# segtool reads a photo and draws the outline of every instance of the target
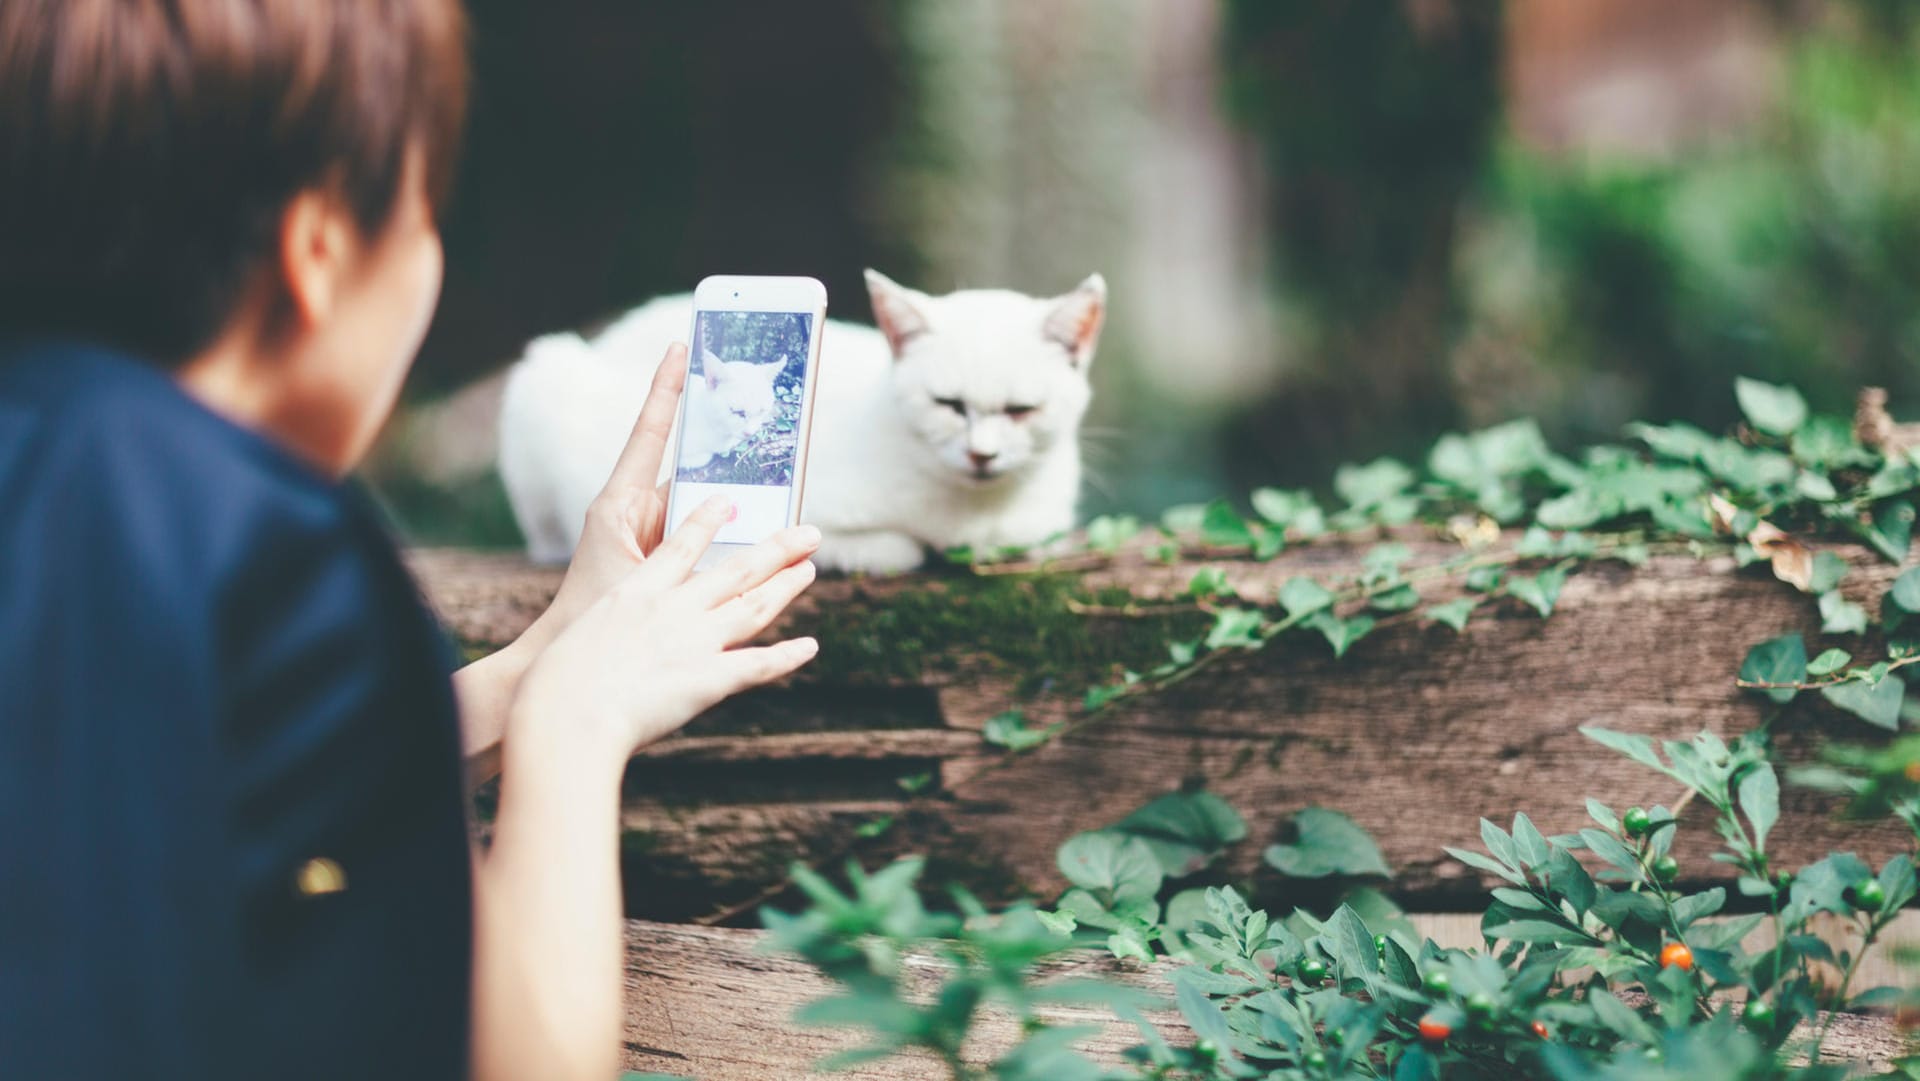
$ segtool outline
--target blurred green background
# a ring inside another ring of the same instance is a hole
[[[1390,453],[1418,459],[1437,433],[1533,415],[1557,445],[1613,437],[1628,419],[1730,423],[1734,374],[1798,384],[1817,408],[1845,413],[1859,385],[1887,385],[1897,408],[1920,388],[1920,5],[1905,0],[1326,0],[715,0],[707,3],[472,0],[478,84],[468,151],[447,228],[447,291],[407,399],[367,474],[415,540],[489,545],[518,543],[491,462],[496,375],[534,334],[590,324],[713,272],[813,274],[828,284],[834,317],[867,320],[862,266],[933,292],[983,284],[1056,294],[1098,269],[1109,279],[1112,309],[1095,367],[1084,516],[1116,509],[1140,513],[1266,483],[1320,486],[1336,463]]]

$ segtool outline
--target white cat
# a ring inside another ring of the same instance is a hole
[[[1104,319],[1107,286],[1097,273],[1063,296],[1043,300],[1007,290],[964,290],[937,298],[903,287],[870,270],[866,278],[879,329],[829,321],[823,335],[802,519],[819,526],[826,538],[816,560],[823,569],[893,574],[920,565],[928,548],[1031,546],[1073,526],[1080,480],[1079,426],[1091,397],[1088,373]],[[501,407],[500,472],[534,560],[568,559],[588,509],[623,446],[666,345],[685,338],[693,321],[690,296],[651,301],[618,320],[590,342],[570,333],[538,338],[509,375]]]
[[[776,363],[727,362],[704,349],[699,375],[693,377],[704,380],[706,393],[690,396],[684,418],[685,427],[681,439],[680,464],[686,468],[700,468],[714,458],[728,453],[773,420],[777,406],[774,391],[776,377],[791,361],[784,353]]]

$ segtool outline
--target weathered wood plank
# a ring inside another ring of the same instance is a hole
[[[764,934],[754,931],[631,922],[627,926],[625,1064],[627,1069],[681,1074],[705,1081],[783,1081],[821,1076],[808,1070],[811,1062],[857,1043],[852,1032],[796,1027],[789,1019],[799,1004],[832,993],[832,985],[804,963],[764,953]],[[1884,1019],[1840,1014],[1828,1039],[1826,1060],[1858,1061],[1878,1073],[1907,1050],[1905,1038]],[[1115,979],[1170,997],[1169,963],[1147,967],[1082,953],[1045,966],[1043,980],[1094,976]],[[1081,1046],[1089,1054],[1114,1063],[1123,1049],[1139,1041],[1137,1031],[1098,1010],[1062,1008],[1050,1015],[1058,1022],[1100,1025],[1099,1034]],[[931,1060],[898,1057],[832,1075],[856,1081],[926,1081],[945,1075]],[[1016,1042],[1019,1032],[1008,1016],[987,1011],[976,1028],[975,1060],[985,1060]],[[1149,1016],[1170,1042],[1189,1043],[1192,1035],[1175,1012],[1160,1009]],[[923,992],[936,985],[938,962],[921,958],[909,968]]]
[[[1392,890],[1407,906],[1436,911],[1478,902],[1486,884],[1442,854],[1441,845],[1473,844],[1480,816],[1502,820],[1523,809],[1550,833],[1578,827],[1587,794],[1620,806],[1677,802],[1677,787],[1578,735],[1587,723],[1677,738],[1705,729],[1732,736],[1760,722],[1764,704],[1733,686],[1733,674],[1753,641],[1800,629],[1817,651],[1818,616],[1809,600],[1757,569],[1737,573],[1729,561],[1660,556],[1638,570],[1604,563],[1574,576],[1548,622],[1509,602],[1475,618],[1464,635],[1408,622],[1384,627],[1336,662],[1318,640],[1287,641],[1254,655],[1232,657],[1164,693],[1119,704],[1097,723],[1010,763],[973,733],[1016,701],[1037,724],[1071,716],[1080,691],[1116,660],[1150,664],[1164,634],[1151,619],[1060,615],[1061,593],[950,574],[819,582],[779,630],[821,635],[824,654],[809,676],[732,702],[636,759],[628,784],[630,914],[683,919],[749,899],[778,879],[789,861],[929,851],[934,873],[963,881],[992,899],[1057,892],[1053,850],[1071,832],[1102,826],[1182,783],[1203,782],[1246,814],[1255,831],[1226,870],[1265,885],[1258,856],[1300,806],[1339,807],[1375,834],[1396,874]],[[413,557],[425,590],[457,637],[482,648],[509,640],[547,602],[559,575],[506,557],[422,550]],[[1793,866],[1840,847],[1878,862],[1907,844],[1898,828],[1835,822],[1830,799],[1788,787],[1775,864]],[[1264,563],[1213,559],[1246,596],[1268,597],[1289,575],[1355,572],[1360,549],[1321,544]],[[1773,723],[1782,758],[1805,762],[1826,738],[1870,739],[1867,727],[1804,694]],[[1094,590],[1122,583],[1142,598],[1178,595],[1198,565],[1159,566],[1134,556],[1088,569],[1075,583]],[[1679,855],[1686,884],[1726,880],[1725,866],[1707,861],[1713,835],[1698,805],[1687,808]],[[1896,569],[1850,548],[1849,597],[1875,603]],[[1417,542],[1416,565],[1459,554],[1456,546]],[[925,793],[909,798],[895,782],[920,773],[932,776]],[[877,839],[858,841],[855,832],[885,816],[894,821]],[[1029,668],[1060,663],[1049,688]]]

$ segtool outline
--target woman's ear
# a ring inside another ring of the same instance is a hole
[[[305,189],[294,196],[282,211],[279,234],[279,285],[287,298],[292,315],[303,329],[323,324],[332,315],[357,250],[357,229],[352,215],[336,196],[321,189]]]

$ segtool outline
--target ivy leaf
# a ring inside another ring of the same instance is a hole
[[[1535,609],[1543,619],[1552,614],[1563,586],[1568,576],[1568,570],[1563,567],[1553,567],[1542,571],[1536,576],[1516,576],[1508,579],[1508,589],[1511,594]]]
[[[1278,599],[1290,616],[1297,618],[1326,607],[1334,600],[1333,594],[1311,579],[1295,576],[1284,583],[1279,592]]]
[[[1092,831],[1071,837],[1057,852],[1057,865],[1064,876],[1075,885],[1087,890],[1110,907],[1124,900],[1152,900],[1158,892],[1164,877],[1150,847],[1142,839],[1110,831]]]
[[[1904,561],[1910,544],[1915,517],[1915,507],[1907,500],[1892,500],[1881,505],[1874,514],[1872,526],[1867,532],[1867,538],[1884,557],[1896,563]]]
[[[1259,632],[1264,623],[1264,617],[1258,610],[1234,607],[1220,609],[1216,614],[1214,623],[1207,633],[1204,643],[1207,648],[1212,649],[1253,647],[1261,643]]]
[[[1412,584],[1403,582],[1395,587],[1374,595],[1369,602],[1373,609],[1385,612],[1396,612],[1408,610],[1418,605],[1420,600],[1418,592]]]
[[[1349,648],[1373,629],[1375,622],[1372,617],[1363,614],[1344,619],[1339,618],[1330,611],[1320,610],[1304,621],[1303,625],[1320,632],[1331,645],[1336,658],[1342,657]]]
[[[1758,643],[1749,651],[1739,671],[1739,678],[1748,682],[1767,683],[1800,683],[1807,678],[1807,660],[1803,639],[1797,632]],[[1761,692],[1777,703],[1785,703],[1794,697],[1798,690],[1792,687],[1765,688]]]
[[[1826,700],[1872,724],[1890,730],[1897,730],[1905,688],[1904,682],[1899,676],[1885,675],[1875,683],[1853,680],[1821,688],[1821,693]]]
[[[1844,650],[1830,647],[1808,663],[1806,671],[1809,676],[1824,677],[1846,666],[1852,659],[1851,654]]]
[[[1914,567],[1898,576],[1883,601],[1883,605],[1891,604],[1906,614],[1920,613],[1920,567]]]
[[[1390,457],[1382,457],[1364,465],[1343,464],[1336,471],[1332,485],[1340,497],[1352,507],[1364,509],[1385,503],[1401,495],[1416,478],[1411,470],[1400,462]]]
[[[1166,878],[1177,878],[1197,872],[1213,862],[1226,847],[1245,838],[1247,830],[1244,820],[1232,807],[1211,792],[1200,792],[1166,794],[1131,813],[1113,828],[1146,842]]]
[[[1140,521],[1131,515],[1103,515],[1090,522],[1087,527],[1088,543],[1091,548],[1106,554],[1115,554],[1124,542],[1139,533]]]
[[[1504,568],[1497,566],[1479,566],[1469,570],[1464,580],[1464,587],[1471,592],[1486,593],[1498,588],[1504,577]]]
[[[1294,878],[1320,878],[1337,876],[1391,875],[1390,871],[1372,837],[1343,813],[1320,807],[1307,807],[1295,815],[1293,822],[1297,835],[1292,844],[1278,844],[1268,847],[1264,854],[1266,862],[1284,875]]]
[[[1449,602],[1429,607],[1422,613],[1431,621],[1444,624],[1450,627],[1456,632],[1462,632],[1478,603],[1477,599],[1470,597],[1461,597]]]
[[[1214,501],[1206,506],[1199,525],[1202,544],[1215,547],[1250,547],[1254,542],[1253,534],[1246,521],[1225,499]]]
[[[989,719],[984,726],[982,731],[985,742],[1017,752],[1027,750],[1048,742],[1061,726],[1056,724],[1043,729],[1035,729],[1028,726],[1024,714],[1018,709],[1003,712]]]
[[[1818,594],[1823,594],[1835,589],[1844,578],[1849,569],[1845,560],[1834,552],[1823,551],[1816,554],[1812,566],[1809,587],[1809,591]]]
[[[1770,384],[1743,377],[1735,380],[1736,397],[1743,412],[1752,426],[1760,431],[1779,436],[1791,436],[1807,421],[1808,411],[1804,398],[1794,387]]]
[[[1834,590],[1821,594],[1818,599],[1818,606],[1823,620],[1821,633],[1834,634],[1865,634],[1868,628],[1869,615],[1863,606],[1846,600],[1838,591]]]
[[[1189,583],[1187,592],[1193,598],[1203,600],[1232,593],[1225,570],[1217,566],[1204,566],[1195,573]]]

